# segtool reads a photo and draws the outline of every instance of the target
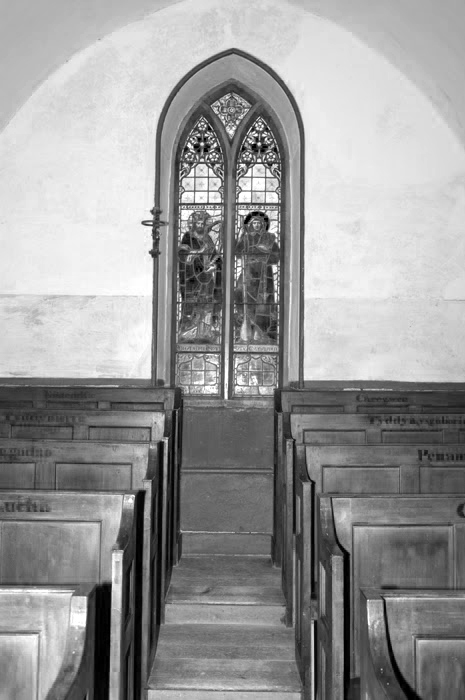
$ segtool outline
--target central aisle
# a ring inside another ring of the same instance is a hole
[[[281,590],[281,570],[273,568],[269,557],[235,556],[185,556],[174,570],[166,604],[165,623],[161,628],[157,654],[149,683],[148,700],[172,700],[177,699],[204,700],[301,700],[301,685],[294,654],[294,630],[285,626],[285,602]]]

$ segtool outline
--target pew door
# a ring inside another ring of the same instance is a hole
[[[185,395],[220,397],[271,396],[280,383],[280,346],[282,322],[281,264],[283,249],[282,219],[283,149],[276,126],[262,104],[238,87],[234,86],[209,96],[194,110],[182,133],[176,156],[174,270],[173,376]]]

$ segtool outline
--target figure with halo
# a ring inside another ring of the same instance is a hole
[[[236,306],[236,342],[267,344],[277,341],[277,309],[275,283],[273,271],[273,266],[279,262],[280,250],[275,236],[269,231],[270,221],[266,213],[255,209],[245,216],[241,232],[236,243],[235,253],[238,258],[240,273],[236,282],[234,297]]]
[[[178,251],[179,267],[179,287],[181,299],[181,310],[178,340],[185,343],[216,343],[220,341],[221,331],[222,264],[221,246],[216,245],[210,233],[214,227],[222,226],[222,221],[215,218],[204,209],[194,211],[189,217],[187,231],[183,234]],[[221,241],[222,234],[220,230],[216,240]]]

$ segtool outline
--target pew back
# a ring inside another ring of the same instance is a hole
[[[77,588],[16,586],[12,587],[1,586],[0,591],[0,697],[18,700],[53,700],[93,699],[94,654],[95,634],[95,589],[91,586],[81,586]]]
[[[285,390],[281,391],[277,400],[277,409],[287,413],[357,413],[414,412],[456,412],[465,409],[465,390],[427,390],[423,391],[407,390],[378,390],[374,389],[358,390],[303,390]]]
[[[172,410],[180,407],[181,393],[179,389],[144,387],[76,385],[14,385],[10,383],[5,383],[0,386],[0,409],[23,408],[38,408],[61,409],[72,408],[88,410],[131,410],[154,411]]]
[[[9,585],[97,583],[101,584],[97,592],[98,624],[99,628],[97,656],[102,666],[106,648],[110,649],[109,669],[104,678],[100,672],[96,675],[101,683],[109,682],[109,700],[128,700],[132,698],[136,682],[135,637],[135,618],[139,596],[138,548],[139,522],[143,496],[142,492],[108,493],[37,491],[1,491],[0,496],[0,583]],[[103,697],[107,691],[99,685],[99,697]]]
[[[139,488],[146,473],[149,454],[151,447],[150,443],[126,443],[53,440],[2,439],[0,443],[0,488],[43,488],[98,490],[125,490]]]
[[[423,442],[431,444],[458,443],[465,443],[465,413],[442,413],[427,414],[423,413],[351,414],[295,414],[290,415],[291,434],[297,443],[317,445],[350,445],[409,444]]]
[[[123,441],[154,441],[162,439],[165,429],[165,411],[154,412],[146,411],[118,411],[110,410],[104,411],[68,409],[64,408],[60,410],[43,409],[11,410],[0,409],[0,437],[18,439],[45,439]]]
[[[449,444],[441,447],[424,444],[407,445],[345,446],[311,446],[296,448],[297,474],[306,469],[317,493],[422,493],[465,493],[465,444]]]
[[[319,534],[318,538],[319,594],[318,641],[317,645],[321,683],[326,696],[338,700],[344,698],[344,683],[341,676],[341,669],[345,672],[345,684],[352,677],[359,677],[360,627],[360,588],[372,588],[451,589],[465,587],[465,495],[437,496],[379,496],[318,495],[317,500]],[[341,620],[345,622],[341,635]]]
[[[361,594],[361,697],[373,700],[414,697],[423,700],[446,698],[450,700],[461,700],[465,695],[465,591],[413,591],[401,590],[393,591],[363,590]]]

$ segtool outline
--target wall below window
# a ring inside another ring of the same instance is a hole
[[[41,85],[0,135],[0,328],[0,376],[150,377],[152,264],[150,232],[139,225],[153,204],[156,126],[163,106],[176,83],[199,63],[232,47],[251,54],[277,72],[295,96],[305,127],[305,180],[304,379],[336,379],[427,381],[458,381],[465,372],[463,345],[465,333],[465,153],[456,138],[422,94],[379,55],[336,26],[279,0],[260,1],[186,0],[107,36],[73,58]],[[284,231],[284,236],[300,236],[298,231]]]
[[[128,296],[2,295],[0,299],[1,357],[4,364],[3,376],[14,377],[24,376],[84,378],[93,377],[150,377],[151,346],[151,297]]]

